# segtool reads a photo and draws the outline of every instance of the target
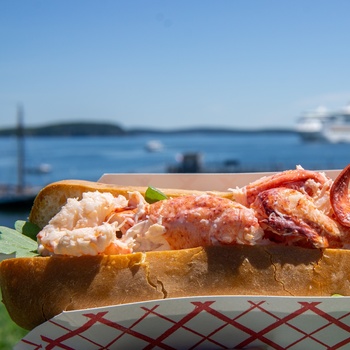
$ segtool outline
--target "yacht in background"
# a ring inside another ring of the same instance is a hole
[[[164,146],[161,141],[157,140],[151,140],[147,142],[145,146],[145,150],[149,152],[159,152],[163,150]]]
[[[334,143],[350,143],[350,105],[335,111],[327,111],[325,108],[321,107],[312,112],[307,113],[298,119],[296,125],[295,129],[300,136],[302,140],[310,142],[311,141],[320,141]]]

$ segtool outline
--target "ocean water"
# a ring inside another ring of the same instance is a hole
[[[166,173],[169,165],[175,164],[180,155],[186,152],[198,152],[202,155],[204,164],[219,164],[229,160],[235,160],[242,166],[266,169],[271,166],[280,170],[290,169],[298,165],[308,169],[339,169],[345,167],[350,161],[350,144],[304,143],[295,134],[273,134],[269,133],[249,134],[228,134],[202,133],[192,133],[127,136],[115,137],[29,138],[25,139],[25,154],[27,173],[25,178],[26,184],[43,186],[48,183],[64,179],[80,179],[97,181],[103,173]],[[17,184],[17,142],[15,138],[5,137],[0,139],[0,184]],[[0,212],[0,225],[11,226],[17,218],[24,219],[28,216],[27,212],[19,209],[17,213]],[[158,152],[149,152],[144,148],[148,141],[158,139],[163,145],[163,149]],[[51,168],[51,172],[40,174],[30,171],[45,163]]]

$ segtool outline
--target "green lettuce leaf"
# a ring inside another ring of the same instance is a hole
[[[9,227],[0,226],[0,254],[13,254],[17,257],[30,257],[38,255],[37,250],[37,246],[36,238],[34,239],[32,238],[35,227],[32,227],[31,224],[27,225],[28,223],[20,221],[15,223],[15,229],[7,228]],[[20,230],[21,232],[17,231]]]
[[[40,228],[36,225],[32,223],[25,221],[21,220],[17,220],[15,223],[15,229],[20,233],[26,236],[27,236],[35,241],[36,241],[36,237],[39,232],[40,232]]]

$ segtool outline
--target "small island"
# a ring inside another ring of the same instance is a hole
[[[165,134],[177,134],[200,133],[211,134],[209,133],[236,134],[250,134],[255,133],[264,134],[268,133],[279,134],[293,134],[296,132],[292,129],[274,128],[250,129],[220,128],[202,127],[184,128],[165,130],[154,128],[140,128],[126,129],[117,124],[112,123],[94,122],[70,122],[66,123],[59,123],[48,125],[34,127],[24,126],[23,131],[24,136],[43,137],[48,137],[53,136],[58,137],[93,136],[124,136],[146,134],[152,134],[156,135]],[[0,136],[16,136],[18,132],[18,128],[14,127],[12,128],[0,129]]]

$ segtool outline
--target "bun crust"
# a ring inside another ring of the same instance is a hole
[[[26,329],[31,329],[65,310],[72,310],[178,297],[214,295],[260,295],[283,296],[329,296],[333,294],[350,295],[350,250],[327,249],[321,250],[279,246],[242,246],[198,248],[158,252],[137,253],[126,255],[67,257],[41,257],[8,259],[0,263],[0,279],[3,301],[12,319],[20,326]]]

